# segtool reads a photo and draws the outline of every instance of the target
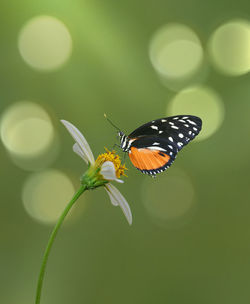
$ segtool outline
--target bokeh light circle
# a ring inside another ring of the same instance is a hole
[[[1,118],[0,126],[1,130],[1,138],[4,145],[9,152],[22,157],[33,157],[41,154],[46,151],[53,141],[55,134],[53,125],[49,116],[43,108],[37,104],[27,101],[22,101],[14,104],[5,110]]]
[[[218,27],[212,35],[209,42],[209,51],[212,61],[217,69],[226,74],[233,76],[238,76],[249,72],[250,68],[250,24],[248,21],[240,20],[233,20]]]
[[[64,64],[70,56],[72,51],[72,41],[71,36],[67,28],[61,21],[56,18],[49,16],[37,16],[28,21],[22,28],[19,34],[18,41],[18,47],[21,55],[27,64],[36,69],[41,70],[53,70],[58,68]]]
[[[157,222],[161,225],[165,223],[166,225],[174,222],[178,222],[178,224],[182,224],[186,221],[186,217],[193,207],[195,203],[195,191],[192,183],[190,179],[186,173],[179,169],[171,168],[168,173],[159,177],[155,183],[150,180],[146,179],[142,185],[143,195],[143,202],[146,209],[150,216]]]
[[[184,90],[175,95],[175,96],[167,106],[167,115],[176,115],[185,114],[198,116],[202,119],[203,123],[201,132],[195,140],[201,140],[206,139],[216,132],[219,128],[223,121],[224,117],[224,106],[222,101],[219,95],[215,91],[210,88],[201,86],[199,87],[191,87]]]
[[[203,60],[203,49],[200,41],[197,35],[193,31],[193,30],[186,26],[181,24],[176,24],[172,23],[162,27],[154,35],[150,44],[150,56],[151,62],[156,71],[167,78],[179,80],[185,78],[192,76],[201,67]]]
[[[30,216],[34,219],[47,224],[51,224],[55,223],[70,200],[74,194],[75,190],[73,185],[71,181],[67,175],[57,170],[50,169],[42,172],[36,173],[31,174],[25,182],[23,187],[22,194],[22,199],[25,209]]]

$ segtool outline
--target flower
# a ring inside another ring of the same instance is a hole
[[[73,125],[69,122],[64,120],[60,120],[66,128],[74,139],[73,151],[81,157],[89,166],[88,170],[83,175],[81,178],[81,183],[86,186],[86,189],[94,189],[101,186],[104,186],[110,198],[111,203],[115,206],[119,205],[123,212],[127,220],[130,225],[132,224],[132,214],[129,206],[126,200],[116,187],[109,182],[111,181],[115,181],[120,183],[124,183],[120,178],[121,176],[125,175],[124,170],[126,170],[125,165],[122,165],[120,158],[114,151],[108,151],[107,148],[105,153],[99,155],[95,161],[93,154],[89,145],[82,133]]]

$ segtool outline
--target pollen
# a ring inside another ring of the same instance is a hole
[[[105,147],[106,153],[100,154],[97,159],[95,163],[99,165],[97,166],[101,166],[104,162],[109,161],[110,161],[114,164],[117,178],[120,178],[120,176],[128,176],[123,172],[128,169],[126,168],[124,163],[122,166],[120,156],[113,150],[114,151],[110,151],[106,148]]]

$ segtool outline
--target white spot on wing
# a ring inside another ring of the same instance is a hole
[[[152,125],[151,128],[157,130],[158,130],[158,127],[154,125]]]
[[[174,117],[173,120],[175,120],[179,119],[179,117]]]
[[[156,142],[155,142],[151,145],[160,145],[160,143]]]
[[[161,122],[167,122],[167,120],[163,119],[161,119]]]
[[[181,133],[180,133],[177,135],[181,138],[183,138],[185,136]]]
[[[182,148],[183,144],[182,142],[178,142],[177,144],[180,148],[181,146]]]
[[[191,120],[187,120],[190,124],[195,125],[197,124],[195,122]]]
[[[128,149],[132,146],[130,145],[137,139],[130,139],[128,142],[127,150]]]
[[[179,129],[179,127],[172,125],[171,128],[175,129]]]
[[[174,125],[174,123],[173,122],[169,122],[170,125]]]
[[[170,145],[167,146],[171,149],[172,149],[174,148]]]
[[[188,124],[184,124],[185,127],[189,127],[189,125]]]
[[[160,129],[159,134],[163,133],[162,129],[161,131]]]
[[[155,150],[159,151],[163,151],[166,152],[166,150],[165,149],[161,147],[151,146],[152,147],[147,147],[147,149],[157,151]]]
[[[173,138],[172,137],[168,137],[168,139],[172,142],[173,142]]]
[[[185,120],[180,119],[179,122],[181,122],[185,123]]]

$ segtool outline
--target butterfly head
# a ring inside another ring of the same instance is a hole
[[[119,130],[118,133],[119,138],[120,138],[125,135],[124,134],[123,132]]]
[[[128,137],[121,131],[119,131],[118,134],[120,141],[120,146],[124,152],[127,152],[128,150]]]

